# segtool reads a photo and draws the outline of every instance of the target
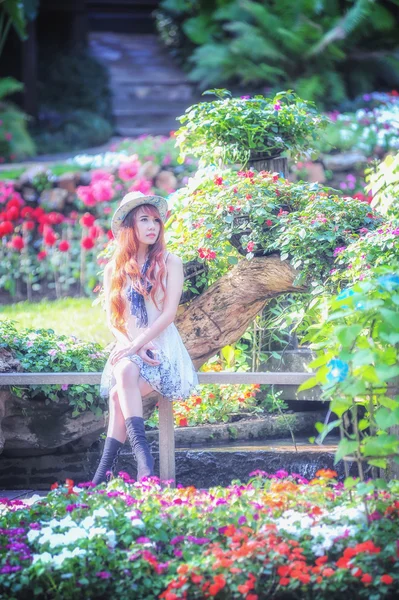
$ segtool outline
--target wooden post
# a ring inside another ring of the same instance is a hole
[[[174,429],[173,406],[173,402],[168,400],[163,397],[160,397],[159,404],[159,451],[160,473],[160,480],[174,480],[170,487],[175,487],[176,481],[175,456],[175,442]]]

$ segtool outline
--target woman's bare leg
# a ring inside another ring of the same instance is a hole
[[[110,390],[109,401],[109,415],[108,424],[107,437],[111,437],[121,442],[121,443],[125,443],[126,439],[126,431],[125,420],[122,412],[120,406],[119,402],[117,386],[116,385]]]
[[[124,419],[135,416],[143,418],[143,412],[142,397],[146,395],[152,391],[152,387],[140,376],[140,370],[138,366],[128,359],[121,359],[115,366],[113,371],[115,376],[119,406]]]

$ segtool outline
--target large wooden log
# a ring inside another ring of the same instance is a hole
[[[189,304],[182,307],[176,319],[176,324],[194,364],[198,368],[209,358],[214,355],[224,346],[236,342],[244,333],[249,325],[270,299],[287,292],[298,292],[305,291],[305,287],[298,287],[293,284],[297,274],[288,261],[281,261],[278,254],[262,257],[256,257],[249,261],[245,259],[241,260],[238,264]]]

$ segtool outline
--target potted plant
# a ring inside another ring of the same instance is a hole
[[[228,90],[215,89],[204,92],[204,94],[216,94],[217,100],[195,104],[187,109],[184,115],[178,118],[182,125],[176,133],[176,143],[180,150],[182,161],[187,153],[199,157],[202,164],[220,162],[224,164],[232,163],[239,164],[242,168],[256,161],[261,161],[262,165],[256,166],[257,170],[276,170],[262,163],[275,159],[285,152],[294,158],[309,156],[314,150],[316,137],[328,122],[327,117],[318,114],[313,103],[303,100],[290,90],[280,92],[270,98],[259,95],[253,97],[245,96],[234,98]]]

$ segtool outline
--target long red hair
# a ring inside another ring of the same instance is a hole
[[[158,309],[156,296],[159,290],[163,292],[162,302],[166,293],[164,282],[166,271],[164,256],[166,249],[164,234],[164,225],[157,208],[150,204],[144,204],[131,210],[122,223],[116,238],[117,246],[113,256],[115,263],[111,284],[110,300],[111,314],[111,323],[120,331],[126,335],[124,315],[126,304],[123,294],[127,281],[127,275],[131,278],[135,290],[146,298],[151,297]],[[137,261],[139,242],[136,223],[138,210],[152,217],[158,217],[161,225],[159,235],[155,243],[149,246],[149,258],[150,264],[146,274],[146,279],[153,285],[150,293],[141,283],[141,270]]]

